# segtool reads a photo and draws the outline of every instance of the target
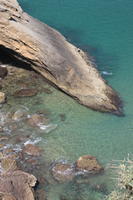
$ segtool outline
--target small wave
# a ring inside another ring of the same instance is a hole
[[[11,148],[14,152],[18,152],[22,151],[22,150],[21,146],[17,144],[15,145],[10,144],[6,144],[2,149],[10,149]]]
[[[40,129],[46,131],[44,132],[48,133],[57,128],[57,124],[52,124],[46,125],[42,124],[38,124],[38,125]]]
[[[109,75],[110,76],[114,74],[112,72],[102,71],[101,73],[104,75]]]
[[[33,145],[38,143],[43,140],[42,139],[41,137],[37,137],[39,138],[31,139],[27,140],[24,144],[25,147],[27,144],[33,144]]]

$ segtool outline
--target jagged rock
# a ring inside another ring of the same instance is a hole
[[[1,92],[0,93],[0,104],[1,104],[5,103],[6,99],[6,97],[5,93]]]
[[[34,187],[36,183],[37,179],[32,175],[17,169],[16,161],[12,159],[6,158],[4,156],[0,158],[1,160],[1,167],[2,171],[0,174],[0,198],[3,200],[34,200],[34,196],[33,194],[32,187]]]
[[[24,61],[37,71],[41,73],[45,78],[54,84],[66,93],[70,95],[80,103],[95,110],[106,112],[112,112],[117,114],[121,114],[120,104],[120,100],[117,94],[111,87],[107,85],[91,62],[84,53],[73,45],[66,41],[66,39],[57,31],[45,24],[35,19],[27,14],[28,13],[23,12],[18,3],[17,0],[0,0],[0,41],[1,51],[5,51],[16,58]]]
[[[96,158],[96,157],[88,155],[84,155],[86,156],[81,156],[76,162],[76,170],[81,171],[86,172],[90,174],[96,174],[101,172],[102,170],[103,172],[103,167],[99,164]]]

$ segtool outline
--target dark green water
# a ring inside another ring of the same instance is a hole
[[[119,93],[124,102],[124,107],[125,117],[120,118],[112,115],[95,112],[88,109],[78,104],[73,100],[61,92],[54,89],[53,95],[40,96],[44,101],[45,107],[51,111],[53,120],[54,123],[58,124],[58,128],[48,135],[43,136],[47,141],[44,147],[45,149],[45,158],[51,161],[62,158],[69,160],[74,161],[81,155],[90,154],[96,156],[105,167],[110,160],[122,159],[133,153],[133,71],[133,22],[133,0],[47,0],[34,0],[30,1],[26,0],[19,0],[20,4],[26,12],[57,29],[73,43],[89,52],[91,56],[95,57],[97,65],[100,71],[105,71],[113,74],[104,77]],[[75,196],[76,190],[74,185],[66,185],[56,184],[49,187],[48,200],[59,200],[58,194],[63,193],[69,193],[71,197],[69,200],[79,200]],[[86,186],[82,185],[81,190],[81,200],[93,200],[102,198],[96,193],[94,194],[90,193]],[[65,122],[59,122],[58,114],[63,113],[67,116]],[[103,178],[107,182],[108,175]],[[37,107],[43,108],[43,104]]]

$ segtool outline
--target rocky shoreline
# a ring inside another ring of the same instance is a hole
[[[55,30],[24,13],[18,4],[16,0],[0,0],[0,16],[2,20],[0,22],[0,49],[1,53],[0,58],[0,144],[0,199],[5,200],[47,200],[47,191],[45,190],[49,185],[69,183],[73,183],[77,185],[84,184],[89,184],[92,190],[105,194],[107,194],[106,185],[102,184],[96,185],[90,183],[91,178],[104,174],[104,169],[95,157],[91,155],[86,155],[82,156],[76,161],[71,162],[64,160],[60,160],[46,163],[44,157],[44,149],[38,144],[42,140],[41,131],[48,133],[57,128],[57,125],[52,123],[50,119],[48,110],[29,111],[29,106],[22,105],[25,99],[28,105],[33,104],[37,105],[42,103],[39,94],[46,93],[44,94],[49,95],[53,92],[49,86],[48,81],[75,99],[80,103],[92,109],[104,112],[110,112],[122,116],[121,101],[117,93],[111,87],[107,85],[84,52],[66,41],[64,37]],[[66,118],[64,112],[59,115],[60,121],[64,122]],[[59,200],[69,200],[66,195],[61,195]],[[35,130],[39,136],[32,134]],[[26,127],[25,131],[22,127]]]
[[[56,125],[53,126],[51,122],[47,111],[39,111],[35,113],[30,113],[28,109],[24,106],[19,106],[21,107],[12,109],[12,103],[10,102],[20,101],[27,98],[27,102],[40,92],[44,92],[46,95],[50,95],[52,92],[40,75],[33,71],[28,71],[24,69],[20,69],[13,66],[8,66],[6,75],[1,78],[1,90],[0,92],[5,94],[6,100],[1,104],[0,121],[0,171],[1,183],[0,190],[1,198],[8,200],[9,197],[12,200],[18,199],[31,200],[35,199],[38,200],[47,200],[47,193],[45,190],[49,185],[54,184],[63,184],[71,182],[78,184],[88,184],[88,180],[90,183],[90,178],[100,175],[104,174],[104,168],[102,167],[94,156],[87,155],[85,156],[81,156],[77,161],[71,162],[64,160],[53,161],[52,163],[46,163],[44,159],[45,155],[44,149],[38,144],[42,139],[40,134],[42,130],[47,133],[56,128]],[[100,184],[101,185],[94,185],[90,187],[95,190],[99,192],[103,192],[106,187]],[[35,93],[33,91],[35,84],[41,85]],[[25,190],[31,196],[25,195],[24,197],[20,194]],[[65,117],[62,113],[59,119],[64,123]],[[31,134],[34,130],[38,132],[38,136],[35,137]],[[34,184],[29,183],[29,179],[34,180]],[[32,73],[32,80],[29,84],[29,79],[31,76]],[[48,174],[43,173],[45,167]],[[14,185],[14,189],[12,192],[11,185]],[[16,95],[16,91],[19,91],[19,96]],[[25,128],[23,132],[23,127],[27,127],[27,132]],[[22,182],[22,185],[21,185],[17,182]],[[18,190],[20,195],[18,198]],[[65,198],[61,196],[60,199]],[[23,190],[17,188],[19,187]],[[22,96],[21,93],[22,90]]]

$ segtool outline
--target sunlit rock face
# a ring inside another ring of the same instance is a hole
[[[71,96],[75,99],[80,103],[92,109],[104,112],[111,112],[117,114],[121,114],[121,110],[120,106],[121,102],[117,94],[111,87],[107,85],[91,62],[87,57],[84,52],[68,42],[66,40],[59,32],[45,24],[33,18],[23,11],[16,0],[0,0],[0,46],[3,51],[7,51],[11,55],[15,57],[20,60],[22,60],[44,76],[44,77],[55,85],[63,91]]]

